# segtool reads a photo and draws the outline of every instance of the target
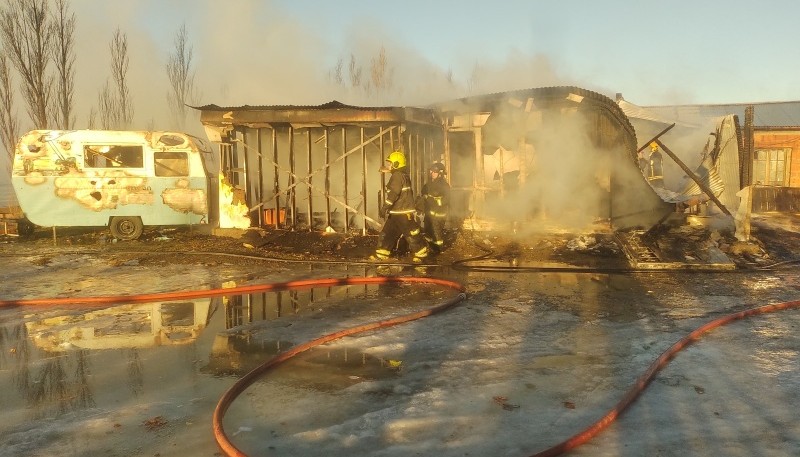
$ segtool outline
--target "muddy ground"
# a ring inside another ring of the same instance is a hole
[[[624,267],[628,262],[614,234],[606,232],[521,235],[469,231],[451,232],[448,249],[421,268],[403,265],[410,257],[395,258],[397,265],[382,267],[364,261],[375,247],[377,236],[250,230],[209,235],[197,230],[147,230],[141,240],[115,243],[104,231],[59,229],[55,243],[49,230],[39,230],[33,239],[6,238],[0,245],[2,299],[87,296],[187,290],[308,278],[393,274],[450,278],[466,285],[468,299],[447,312],[391,329],[340,340],[295,361],[251,387],[230,409],[225,428],[248,455],[345,456],[529,456],[580,431],[611,408],[658,355],[693,329],[713,319],[759,305],[796,300],[800,283],[794,263],[800,244],[794,218],[774,216],[757,221],[751,243],[738,243],[728,234],[698,226],[670,226],[644,236],[669,262],[704,262],[705,252],[721,250],[738,266],[737,272],[654,271],[633,274],[593,272],[533,272],[514,268],[528,266]],[[210,417],[218,398],[236,379],[274,354],[324,333],[423,308],[450,295],[445,289],[394,287],[345,287],[269,297],[257,295],[194,304],[194,316],[207,316],[194,328],[186,310],[171,302],[153,305],[22,307],[0,307],[0,401],[5,415],[0,427],[0,456],[220,456],[211,434]],[[631,409],[598,437],[568,455],[603,456],[783,456],[800,454],[800,426],[797,422],[800,352],[797,311],[787,311],[732,324],[687,349],[659,374]],[[167,339],[136,339],[147,335],[158,310]],[[480,265],[512,269],[482,271]]]
[[[188,259],[181,252],[210,252],[301,260],[319,259],[329,261],[365,262],[373,252],[378,240],[378,234],[353,231],[347,234],[274,229],[216,230],[212,234],[208,228],[148,228],[137,241],[117,241],[104,229],[58,228],[55,234],[49,229],[39,228],[32,237],[0,236],[0,252],[32,253],[65,252],[87,249],[95,252],[116,253],[153,251],[161,254],[161,261],[180,262]],[[447,265],[479,258],[489,258],[511,264],[524,264],[623,267],[630,265],[617,236],[605,227],[594,231],[574,232],[560,230],[548,233],[522,233],[472,230],[465,227],[448,230],[445,252],[432,254],[425,263],[432,265]],[[794,260],[800,249],[800,216],[774,213],[754,217],[751,239],[747,242],[737,241],[729,229],[693,224],[684,218],[670,222],[638,235],[644,244],[654,249],[664,262],[712,263],[708,253],[710,249],[719,250],[739,268],[757,268],[776,263]],[[400,251],[388,262],[407,263],[411,259],[400,244]]]

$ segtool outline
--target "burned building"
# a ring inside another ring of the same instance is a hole
[[[407,153],[413,186],[418,190],[424,182],[427,168],[435,160],[444,162],[453,193],[450,223],[497,224],[510,223],[523,230],[545,229],[557,224],[579,229],[594,224],[616,229],[652,225],[670,209],[643,179],[636,164],[637,139],[633,127],[615,102],[600,94],[575,87],[549,87],[498,93],[460,99],[427,107],[357,107],[334,102],[316,106],[198,106],[209,139],[220,144],[221,203],[220,223],[325,230],[379,229],[378,210],[385,179],[377,170],[389,152],[399,149]],[[245,216],[234,222],[226,215],[227,193],[231,193],[231,206]]]
[[[451,180],[454,191],[461,192],[461,198],[470,202],[470,215],[479,219],[517,222],[529,230],[548,229],[582,229],[593,224],[615,229],[650,226],[672,209],[661,201],[651,187],[643,180],[636,164],[637,139],[633,128],[624,114],[612,100],[600,94],[576,87],[548,87],[492,94],[462,99],[437,106],[447,121],[448,153],[452,165]]]
[[[431,109],[408,107],[357,107],[334,102],[316,106],[257,106],[221,107],[210,105],[199,107],[202,122],[210,139],[220,145],[221,200],[220,215],[221,226],[225,226],[225,219],[234,226],[249,225],[344,231],[357,229],[363,232],[380,227],[378,213],[386,178],[378,170],[392,150],[402,150],[407,154],[413,184],[418,189],[422,185],[428,164],[443,157],[445,143],[443,125],[437,112]],[[232,207],[241,206],[241,220],[231,220],[236,214],[226,214],[225,191],[232,188]]]
[[[704,119],[711,119],[731,115],[737,117],[738,141],[740,156],[740,173],[741,187],[751,186],[752,190],[751,210],[755,213],[776,211],[780,212],[797,212],[800,205],[800,163],[793,151],[800,149],[800,102],[796,101],[726,104],[705,104],[644,107],[649,111],[663,118],[672,119],[679,122],[696,124]]]

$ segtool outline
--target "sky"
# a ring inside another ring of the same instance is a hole
[[[474,94],[553,85],[574,85],[612,96],[619,92],[631,103],[642,105],[725,103],[800,100],[800,90],[795,83],[800,64],[794,21],[800,11],[800,4],[789,1],[622,1],[434,1],[409,0],[402,2],[339,0],[334,2],[303,0],[258,1],[168,0],[71,0],[77,19],[78,112],[88,112],[109,73],[109,42],[117,26],[129,38],[131,90],[135,103],[135,120],[141,123],[161,122],[167,90],[165,66],[177,29],[185,23],[194,55],[198,105],[216,104],[221,106],[324,103],[334,99],[347,103],[369,105],[383,104],[422,105]],[[335,85],[329,76],[340,58],[347,64],[352,54],[366,75],[382,46],[386,52],[393,89],[379,96]]]
[[[90,110],[97,105],[98,94],[110,76],[110,43],[117,27],[127,36],[129,51],[129,89],[134,103],[134,129],[174,129],[167,106],[168,82],[165,69],[178,30],[185,23],[192,49],[196,91],[192,105],[314,105],[336,100],[349,104],[369,106],[420,106],[477,94],[536,87],[574,85],[613,97],[620,92],[630,103],[645,105],[740,103],[800,100],[796,74],[800,74],[800,59],[795,20],[800,12],[800,3],[787,0],[671,1],[580,0],[435,1],[407,0],[400,2],[353,0],[322,1],[302,0],[114,0],[69,0],[76,17],[76,128],[87,128]],[[349,84],[347,65],[352,57],[368,80],[371,63],[384,49],[391,86],[383,91],[369,91]],[[15,105],[23,133],[32,127],[19,96]],[[339,59],[344,63],[344,84],[336,84],[331,76]],[[186,128],[192,133],[202,133],[196,112]]]

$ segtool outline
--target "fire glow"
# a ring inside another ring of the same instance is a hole
[[[232,228],[245,229],[250,227],[250,220],[248,216],[248,207],[237,197],[233,187],[227,181],[222,174],[219,174],[219,228]]]

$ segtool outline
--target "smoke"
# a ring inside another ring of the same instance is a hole
[[[712,118],[702,119],[697,118],[695,125],[677,125],[661,136],[659,140],[669,148],[690,170],[695,171],[702,161],[704,152],[708,152],[714,145],[714,137],[709,135],[718,129],[720,120]],[[691,181],[682,167],[670,158],[667,154],[663,154],[664,188],[680,193]],[[639,145],[643,145],[663,130],[667,123],[656,123],[630,118],[635,129]],[[646,158],[649,153],[649,146],[644,151]]]
[[[490,117],[487,137],[489,149],[496,148],[492,154],[485,156],[484,179],[490,190],[486,198],[490,203],[485,206],[488,213],[502,220],[519,221],[517,229],[525,233],[551,231],[555,228],[563,230],[583,230],[595,222],[608,217],[608,199],[610,190],[611,164],[625,157],[612,151],[595,147],[589,136],[590,128],[585,117],[576,109],[544,110],[527,111],[510,106],[492,114],[498,121],[493,124]]]
[[[273,3],[248,0],[232,0],[222,3],[210,0],[146,0],[111,2],[96,0],[73,0],[71,7],[76,16],[76,103],[77,128],[87,128],[90,110],[97,105],[98,94],[110,75],[110,42],[117,27],[128,37],[129,62],[128,83],[134,106],[133,129],[173,129],[167,102],[169,86],[165,66],[174,47],[174,36],[185,22],[194,57],[195,82],[198,96],[192,103],[197,106],[213,103],[222,106],[259,105],[316,105],[336,99],[349,104],[372,106],[421,106],[465,96],[515,89],[574,83],[561,75],[549,59],[542,55],[528,55],[513,49],[500,59],[490,56],[457,56],[450,62],[434,62],[424,57],[422,50],[411,48],[382,30],[379,18],[354,22],[350,29],[336,31],[344,38],[334,41],[317,30],[308,18],[293,16]],[[345,62],[345,73],[351,56],[361,69],[365,86],[370,80],[371,64],[382,49],[386,52],[389,86],[379,91],[371,87],[352,87],[347,82],[341,86],[331,80],[330,75],[340,58]],[[186,123],[189,133],[202,134],[199,115],[194,111]]]
[[[139,0],[133,1],[73,0],[70,5],[76,16],[76,128],[88,128],[89,113],[96,110],[98,94],[111,73],[109,44],[117,27],[127,36],[130,67],[127,77],[134,110],[132,129],[173,129],[167,98],[169,87],[166,66],[178,30],[185,23],[194,57],[195,82],[198,98],[191,102],[196,106],[211,104],[222,106],[259,105],[316,105],[335,99],[353,105],[378,106],[422,106],[473,95],[547,86],[582,85],[562,74],[562,70],[548,56],[503,49],[489,55],[473,55],[469,48],[450,62],[436,62],[383,30],[378,16],[354,22],[348,30],[336,30],[341,40],[332,39],[313,27],[314,21],[290,14],[274,3],[249,0],[214,1],[210,0]],[[509,133],[515,138],[530,137],[529,146],[522,152],[516,143],[502,146],[526,169],[527,178],[517,189],[502,189],[494,174],[486,179],[495,192],[507,193],[505,203],[492,208],[501,215],[518,216],[527,213],[577,226],[590,222],[601,210],[609,160],[606,152],[598,153],[591,148],[581,116],[532,125],[535,135],[528,133],[530,125]],[[365,86],[353,87],[345,74],[344,84],[336,84],[329,75],[340,59],[347,65],[351,56],[361,70]],[[386,57],[386,85],[378,91],[371,83],[371,66],[382,51]],[[188,133],[204,136],[198,113],[192,110],[185,127]],[[497,151],[487,161],[500,155]]]

